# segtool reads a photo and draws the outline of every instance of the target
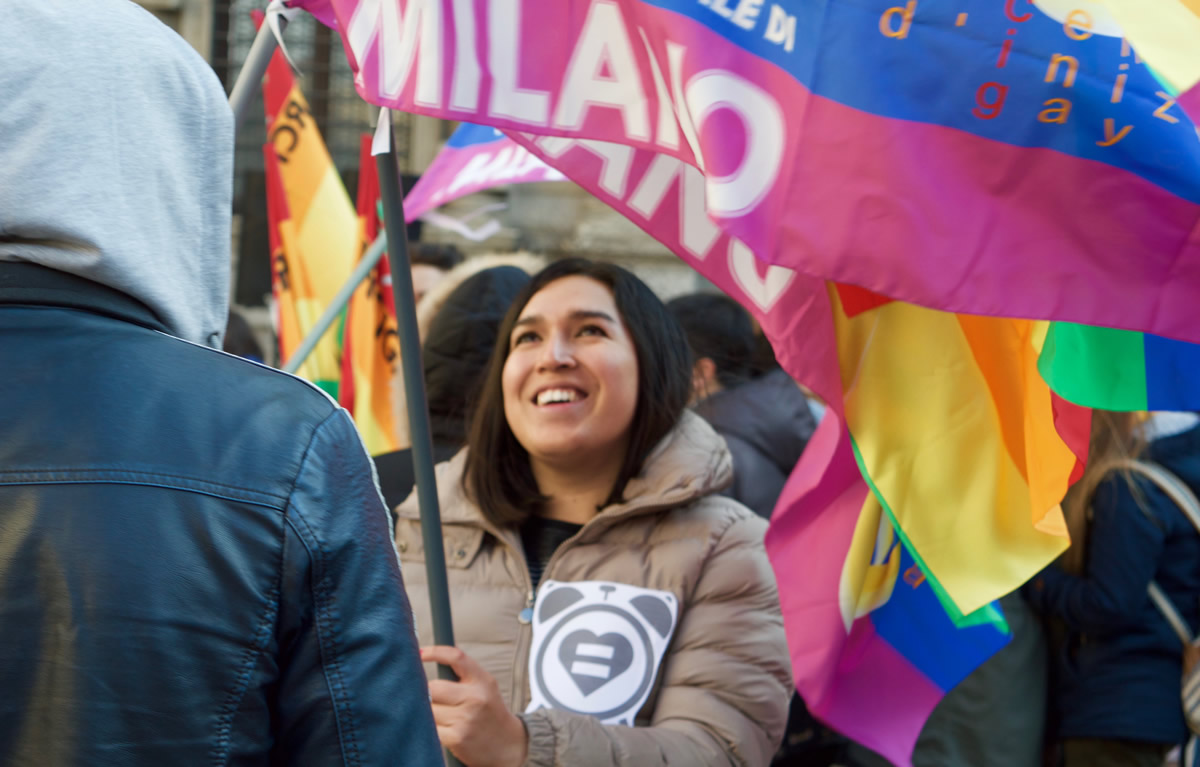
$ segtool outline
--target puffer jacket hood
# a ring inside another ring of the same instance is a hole
[[[127,0],[42,0],[7,4],[0,28],[0,49],[6,53],[0,75],[0,225],[0,260],[32,262],[109,286],[140,301],[177,337],[219,348],[226,323],[229,297],[233,132],[232,115],[217,76],[185,41],[141,7]],[[71,87],[80,71],[88,71],[90,87]]]
[[[724,442],[708,423],[693,413],[685,411],[678,425],[648,455],[642,473],[630,480],[625,489],[623,503],[605,508],[596,519],[623,516],[632,512],[651,511],[666,507],[680,506],[721,491],[731,483],[733,472],[732,459]],[[443,521],[448,524],[486,525],[480,510],[469,500],[461,481],[467,452],[465,447],[451,460],[437,466],[437,483]],[[398,517],[420,519],[415,491],[396,511]]]

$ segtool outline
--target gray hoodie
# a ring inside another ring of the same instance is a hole
[[[139,299],[180,338],[220,348],[226,321],[229,297],[233,134],[232,117],[222,87],[211,68],[184,40],[131,0],[0,0],[0,221],[0,259],[33,262],[102,283]]]

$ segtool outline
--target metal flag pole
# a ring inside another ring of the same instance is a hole
[[[250,102],[256,95],[278,43],[270,24],[263,23],[259,28],[251,48],[230,94],[229,103],[234,115],[234,131],[238,130],[248,110]],[[286,18],[283,18],[280,25],[286,25]]]
[[[229,103],[234,114],[234,129],[236,133],[244,118],[251,100],[257,92],[277,47],[281,48],[288,63],[294,71],[299,71],[283,45],[282,34],[291,19],[300,13],[300,9],[288,7],[285,0],[271,0],[266,10],[264,22],[260,25],[253,43],[229,97]]]
[[[399,171],[394,150],[393,129],[390,110],[382,109],[373,149],[376,155],[389,257],[412,445],[412,455],[422,530],[435,644],[453,646],[454,642],[440,515],[434,469],[432,442],[420,349]],[[448,666],[438,665],[438,678],[455,680],[456,676]],[[458,761],[448,754],[448,765],[459,765]]]
[[[311,354],[322,338],[337,319],[350,300],[355,290],[376,265],[384,253],[387,245],[387,233],[382,231],[362,256],[352,273],[312,328],[282,368],[286,372],[294,374]]]

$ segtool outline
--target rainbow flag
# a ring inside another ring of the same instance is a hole
[[[959,627],[945,612],[935,584],[916,563],[908,546],[900,539],[859,472],[850,437],[837,417],[827,417],[820,425],[801,463],[817,470],[798,470],[790,480],[780,506],[791,510],[774,518],[767,539],[776,563],[791,557],[803,563],[803,588],[780,588],[786,623],[801,629],[788,631],[799,687],[811,712],[897,764],[906,766],[921,727],[944,694],[1011,638],[997,606],[981,610],[969,624]]]
[[[338,395],[339,403],[350,412],[370,454],[375,455],[400,449],[392,388],[400,353],[389,261],[384,256],[363,282],[356,288],[348,304],[342,339],[343,350],[341,383]],[[381,231],[378,205],[380,197],[377,166],[371,152],[371,135],[361,137],[357,199],[361,252],[365,253]]]
[[[1047,323],[951,314],[884,299],[849,286],[832,286],[830,294],[842,386],[839,397],[856,458],[868,484],[913,555],[950,598],[945,605],[952,617],[962,618],[1016,587],[1066,548],[1065,525],[1058,506],[1086,448],[1063,437],[1058,422],[1065,417],[1087,424],[1090,412],[1057,399],[1038,371],[1039,345]],[[984,547],[1004,553],[1004,557],[980,558]],[[949,504],[956,510],[950,513],[931,513]]]
[[[1012,589],[1064,549],[1067,541],[1058,502],[1068,483],[1079,475],[1088,437],[1090,411],[1057,398],[1035,369],[1047,323],[950,314],[896,302],[852,287],[826,283],[823,297],[809,293],[810,314],[830,313],[828,324],[813,320],[804,324],[814,335],[802,346],[791,342],[791,365],[803,360],[811,383],[828,399],[830,410],[784,490],[768,532],[767,545],[779,579],[786,623],[804,628],[788,632],[797,684],[813,714],[900,765],[906,765],[922,726],[943,695],[1008,640],[1007,625],[992,598],[1002,589]],[[769,312],[759,319],[773,341],[782,345],[795,331],[785,314]]]
[[[279,161],[273,149],[264,146],[264,160],[268,214],[268,236],[271,255],[271,278],[272,292],[275,302],[275,323],[281,358],[297,347],[302,340],[303,334],[293,274],[300,273],[301,268],[295,241],[295,233],[278,165]],[[312,376],[315,371],[310,367],[297,372],[304,377]]]
[[[273,287],[277,304],[280,357],[286,362],[349,277],[360,249],[358,219],[305,99],[281,53],[277,52],[271,61],[263,85],[268,141],[264,149],[267,159],[269,225],[281,249],[275,258]],[[340,334],[335,326],[327,333],[297,373],[336,397],[341,370]]]
[[[1050,323],[1038,364],[1041,374],[1056,392],[1070,401],[1091,407],[1118,411],[1179,410],[1200,410],[1200,345],[1129,331],[1066,323]]]

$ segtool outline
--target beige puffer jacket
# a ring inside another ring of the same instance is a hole
[[[521,714],[529,734],[528,767],[686,766],[729,765],[767,766],[783,735],[793,683],[774,576],[762,545],[766,522],[736,502],[714,494],[731,481],[731,459],[723,441],[702,419],[689,413],[652,454],[643,475],[628,483],[625,503],[606,508],[556,551],[547,566],[542,582],[608,581],[670,593],[679,601],[678,620],[648,698],[632,727],[602,724],[591,716],[545,708],[523,715],[530,701],[529,662],[534,598],[518,532],[494,529],[465,497],[460,480],[466,452],[437,467],[456,643],[495,677],[511,711]],[[422,646],[433,643],[416,493],[397,508],[397,544]]]

